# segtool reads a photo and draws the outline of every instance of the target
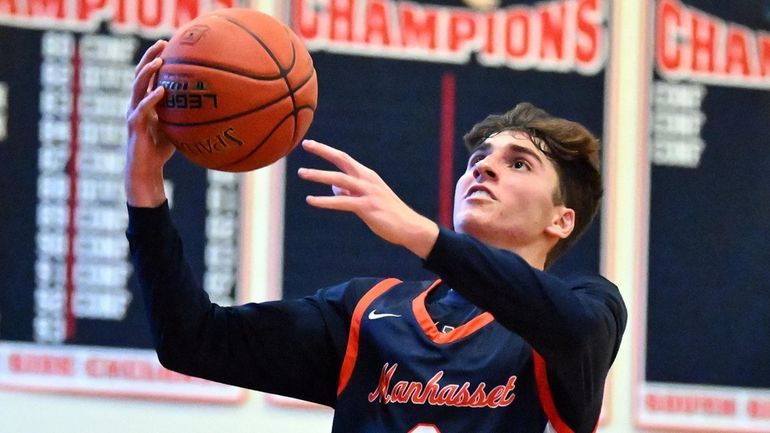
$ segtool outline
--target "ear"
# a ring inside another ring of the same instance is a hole
[[[571,234],[575,226],[575,211],[572,209],[562,205],[555,207],[555,215],[550,225],[544,230],[549,234],[560,239],[565,239]]]

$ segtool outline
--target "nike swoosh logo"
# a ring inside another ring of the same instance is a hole
[[[375,320],[380,319],[386,317],[401,317],[401,315],[389,313],[376,313],[376,309],[374,310],[373,310],[368,314],[368,318],[371,320]]]

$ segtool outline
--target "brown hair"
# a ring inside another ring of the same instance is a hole
[[[575,226],[569,237],[560,240],[548,253],[545,265],[546,269],[571,246],[576,242],[596,215],[603,192],[601,174],[599,166],[599,140],[581,124],[553,116],[530,103],[523,102],[504,114],[492,114],[477,124],[463,137],[467,148],[471,152],[493,134],[508,130],[525,132],[529,135],[534,145],[542,151],[555,165],[559,180],[559,190],[554,192],[554,204],[563,204],[575,211]]]

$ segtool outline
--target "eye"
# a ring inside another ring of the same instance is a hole
[[[476,153],[471,156],[468,162],[468,168],[471,168],[477,163],[486,157],[486,155],[482,153]]]
[[[530,167],[527,161],[523,159],[515,159],[510,166],[514,169],[517,170],[530,170]]]

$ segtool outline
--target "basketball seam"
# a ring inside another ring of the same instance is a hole
[[[262,141],[257,145],[247,154],[241,158],[237,159],[238,160],[228,162],[220,166],[212,167],[214,169],[225,169],[230,166],[238,164],[248,159],[258,151],[272,136],[274,132],[278,130],[283,123],[290,117],[294,117],[298,111],[305,109],[309,109],[314,112],[314,107],[308,105],[306,106],[302,106],[298,109],[288,114],[279,121],[276,125]],[[296,131],[296,121],[293,129]],[[292,132],[292,139],[294,135]]]
[[[259,81],[273,81],[283,79],[284,77],[283,73],[273,76],[270,75],[266,76],[260,76],[246,73],[244,71],[232,68],[216,63],[210,63],[198,61],[191,61],[184,59],[172,58],[168,58],[163,60],[164,65],[185,65],[209,68],[237,75]]]
[[[291,99],[293,109],[291,113],[295,120],[295,124],[291,136],[294,137],[296,132],[296,124],[298,109],[296,102],[295,94],[307,81],[303,83],[294,90],[288,77],[295,65],[297,60],[296,47],[292,39],[288,28],[284,25],[282,25],[284,31],[291,46],[292,54],[290,63],[285,70],[268,44],[263,41],[260,37],[239,21],[230,17],[219,15],[213,15],[227,21],[239,27],[254,38],[271,58],[277,66],[286,85],[288,93]],[[312,78],[312,73],[308,80]]]
[[[172,122],[160,119],[158,120],[165,125],[187,127],[207,125],[224,122],[261,111],[284,101],[288,96],[291,100],[292,110],[284,115],[261,140],[244,155],[235,160],[216,166],[209,166],[212,170],[239,171],[232,167],[246,163],[258,153],[273,138],[275,133],[282,129],[289,133],[292,141],[289,145],[293,147],[296,143],[297,135],[300,130],[299,124],[300,114],[309,110],[311,114],[316,110],[316,103],[307,103],[299,106],[298,93],[307,88],[317,75],[310,58],[310,71],[306,77],[301,77],[294,87],[296,74],[291,75],[299,61],[298,43],[287,26],[280,23],[291,49],[291,56],[287,66],[283,67],[279,58],[262,37],[238,19],[226,15],[212,14],[213,18],[220,19],[242,30],[256,41],[277,67],[279,73],[259,76],[248,71],[240,70],[236,67],[203,60],[190,60],[178,57],[174,58],[164,59],[164,63],[172,65],[186,65],[212,69],[258,81],[275,81],[283,79],[287,91],[279,97],[255,107],[233,114],[217,118],[194,122]],[[286,121],[293,118],[293,124],[287,126]]]
[[[239,21],[233,18],[221,15],[215,15],[214,16],[225,20],[237,26],[255,39],[260,44],[276,65],[281,73],[281,77],[285,77],[294,67],[296,60],[296,51],[293,43],[291,43],[292,49],[292,58],[288,67],[284,69],[270,48],[270,46],[263,41],[260,37],[249,29],[249,28]],[[284,25],[284,32],[286,29]]]

